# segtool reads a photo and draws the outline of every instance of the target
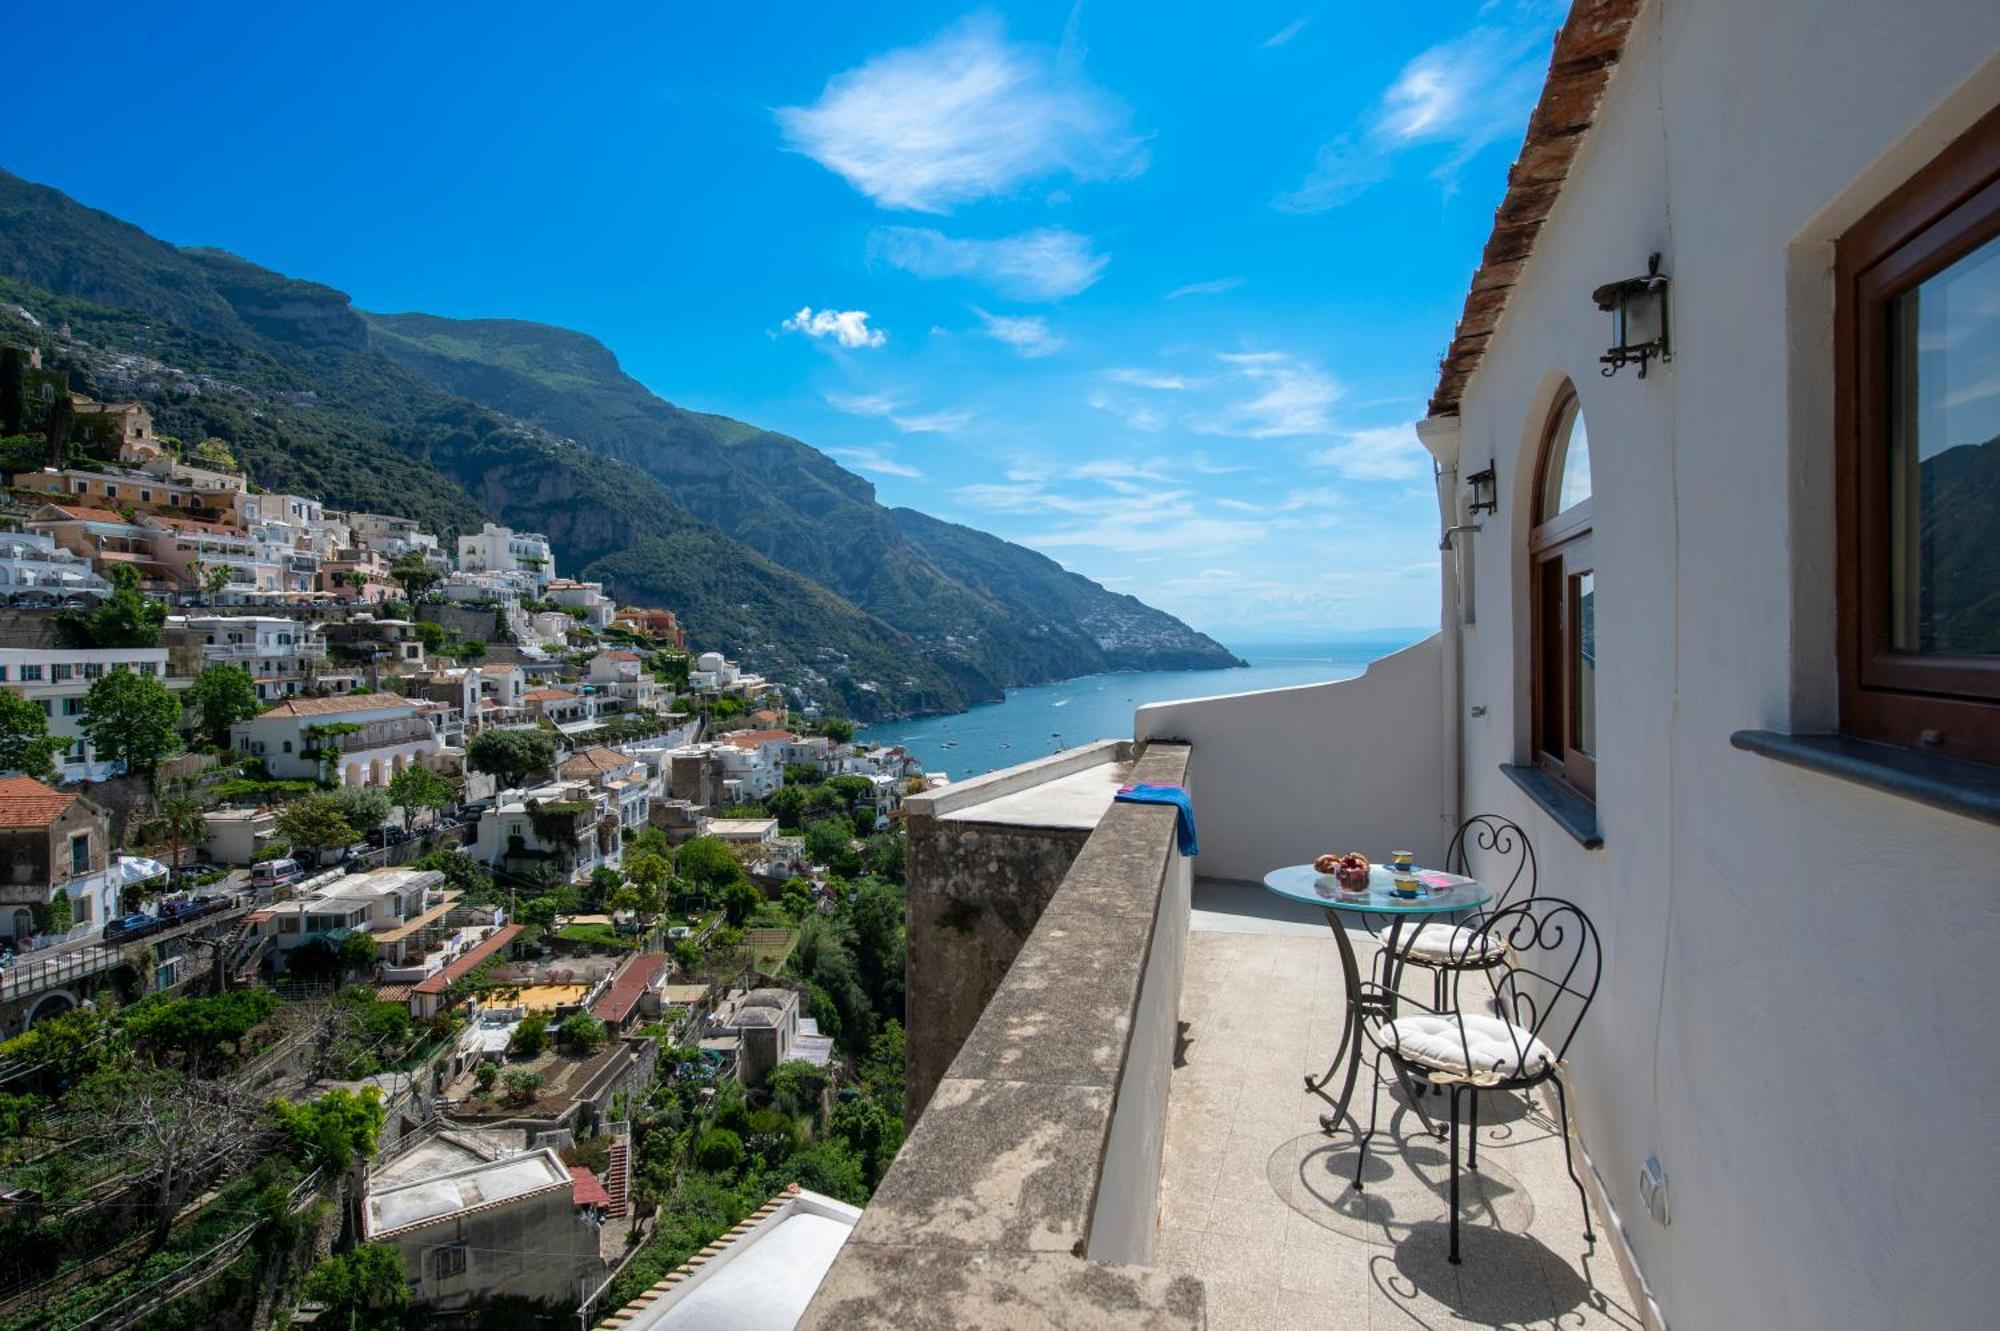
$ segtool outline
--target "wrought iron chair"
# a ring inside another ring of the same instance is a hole
[[[1494,898],[1483,911],[1475,911],[1461,923],[1430,922],[1408,931],[1398,941],[1392,961],[1385,958],[1383,982],[1394,987],[1396,971],[1406,964],[1433,972],[1433,1006],[1442,1007],[1446,1003],[1447,977],[1453,971],[1486,969],[1504,963],[1504,942],[1494,938],[1486,951],[1472,945],[1484,918],[1511,905],[1535,899],[1538,886],[1537,862],[1531,842],[1519,825],[1497,814],[1477,814],[1467,819],[1456,832],[1447,851],[1444,871],[1477,878],[1496,891]]]
[[[1555,1085],[1567,1168],[1583,1207],[1585,1241],[1594,1241],[1588,1199],[1573,1162],[1562,1060],[1592,1002],[1601,977],[1602,961],[1597,929],[1579,907],[1561,899],[1537,896],[1494,912],[1466,936],[1459,962],[1497,950],[1498,963],[1448,967],[1450,1003],[1434,1009],[1390,993],[1372,981],[1363,988],[1375,990],[1364,1029],[1378,1051],[1374,1064],[1377,1084],[1384,1056],[1407,1087],[1412,1074],[1449,1089],[1450,1262],[1459,1263],[1459,1103],[1469,1096],[1471,1138],[1466,1167],[1477,1172],[1478,1095],[1484,1091],[1526,1091],[1548,1081]],[[1380,1107],[1376,1094],[1367,1131],[1361,1136],[1353,1186],[1358,1191]]]

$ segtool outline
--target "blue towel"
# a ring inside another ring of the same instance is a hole
[[[1199,852],[1194,812],[1190,793],[1182,786],[1138,783],[1121,787],[1115,795],[1116,801],[1168,805],[1178,808],[1177,831],[1178,848],[1184,857],[1195,857]]]

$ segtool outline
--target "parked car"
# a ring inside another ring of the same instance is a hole
[[[107,938],[120,937],[147,931],[160,923],[154,916],[143,913],[133,913],[108,921],[104,933]]]
[[[668,939],[676,941],[685,939],[691,936],[693,930],[686,926],[673,926],[667,932]]]

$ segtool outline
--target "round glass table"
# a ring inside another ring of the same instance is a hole
[[[1325,1075],[1305,1078],[1306,1089],[1319,1093],[1345,1064],[1344,1084],[1331,1113],[1321,1117],[1322,1128],[1331,1131],[1345,1118],[1361,1062],[1365,1019],[1371,1015],[1393,1020],[1399,974],[1399,942],[1405,921],[1471,911],[1493,900],[1494,891],[1472,878],[1421,868],[1400,872],[1379,864],[1370,864],[1370,880],[1364,889],[1351,891],[1308,864],[1281,867],[1264,875],[1264,887],[1280,897],[1322,908],[1336,940],[1342,962],[1347,1001],[1341,1041]],[[1371,917],[1387,922],[1380,955],[1383,971],[1376,995],[1368,994],[1352,943],[1343,924],[1342,916],[1356,916],[1374,933]],[[1417,895],[1401,895],[1395,883],[1398,877],[1417,879]]]

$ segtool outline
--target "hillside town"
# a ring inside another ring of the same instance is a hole
[[[689,640],[672,609],[619,605],[601,583],[562,576],[548,537],[493,524],[458,533],[259,487],[220,441],[159,436],[146,404],[90,400],[27,349],[3,349],[0,449],[43,464],[12,471],[0,496],[0,1196],[0,1327],[184,1325],[224,1307],[229,1324],[349,1325],[356,1308],[429,1316],[557,1327],[619,1309],[777,1196],[848,1213],[864,1201],[902,1140],[903,799],[942,783],[902,750],[856,740],[855,726]]]

